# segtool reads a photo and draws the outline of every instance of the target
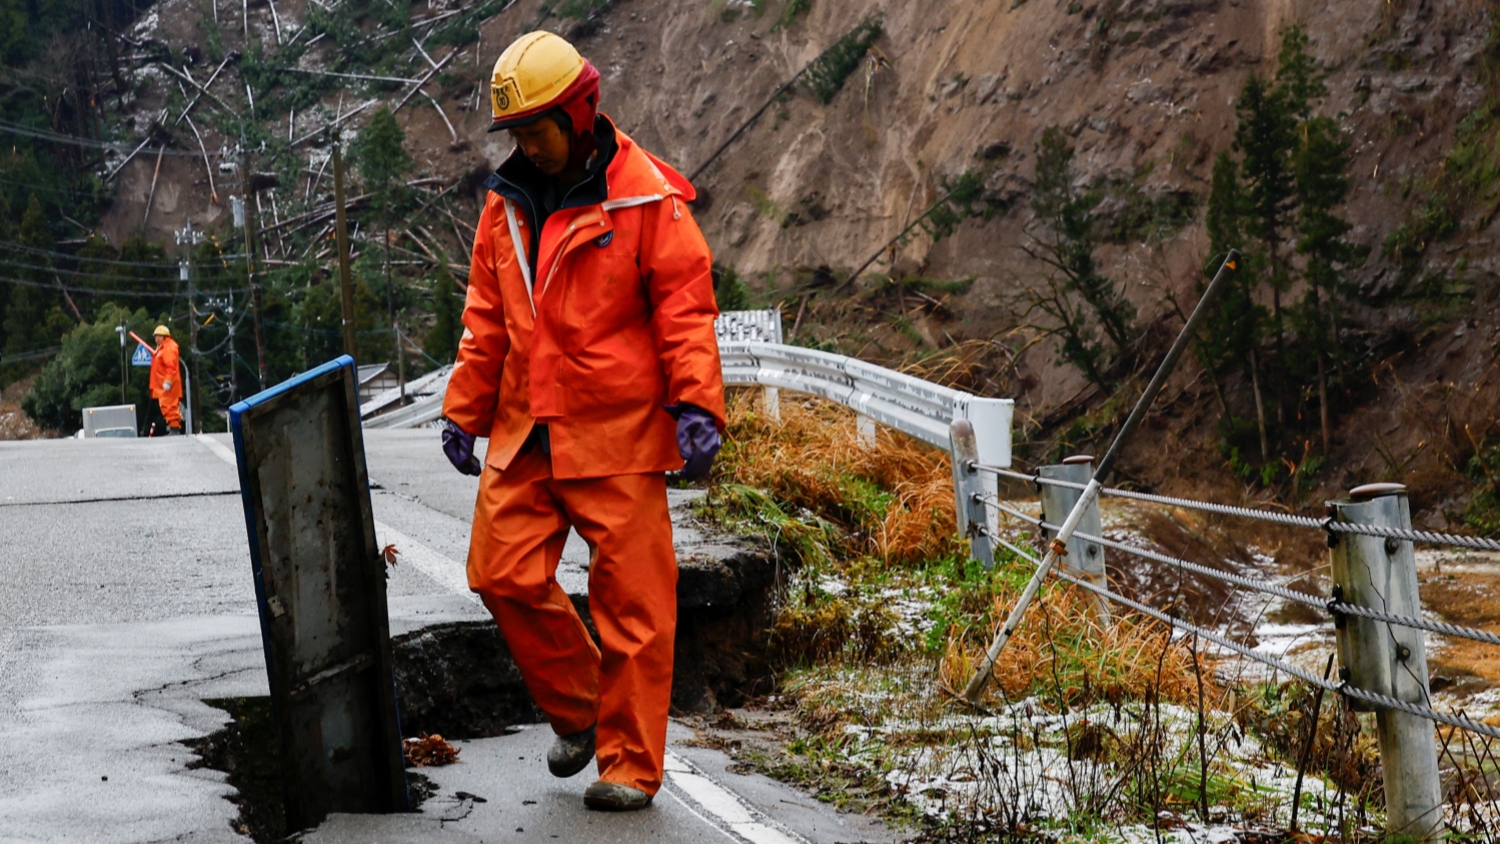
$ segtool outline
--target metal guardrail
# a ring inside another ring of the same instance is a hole
[[[435,394],[440,397],[446,390],[447,382],[453,367],[448,365],[409,381],[405,386],[404,395],[419,401]],[[381,411],[400,401],[403,396],[403,390],[398,386],[381,392],[360,405],[360,417],[367,420]]]
[[[370,429],[392,429],[421,427],[442,418],[444,391],[439,391],[404,407],[364,420],[363,427]]]
[[[988,466],[1010,466],[1013,400],[979,397],[852,358],[818,350],[781,344],[781,323],[778,311],[726,311],[715,321],[725,385],[766,387],[769,404],[775,404],[778,389],[802,392],[839,403],[865,417],[948,451],[951,447],[949,429],[954,420],[966,419],[973,425],[980,461]],[[405,407],[375,416],[369,415],[399,398],[388,391],[361,406],[366,428],[419,427],[441,417],[443,393],[449,368],[441,373],[442,385],[436,383],[439,373],[430,375],[433,394]],[[408,393],[425,382],[420,378],[408,385]]]
[[[726,385],[755,385],[807,393],[844,405],[861,415],[945,450],[950,448],[950,426],[955,420],[966,419],[973,425],[981,461],[987,465],[1010,466],[1011,454],[1011,428],[1014,400],[978,397],[856,359],[814,349],[763,342],[728,342],[719,347]]]

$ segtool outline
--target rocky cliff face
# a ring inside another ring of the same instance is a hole
[[[482,132],[489,115],[482,89],[490,64],[511,38],[539,26],[566,33],[601,70],[603,108],[628,133],[686,173],[693,173],[785,82],[863,22],[879,20],[881,32],[827,103],[809,95],[806,84],[786,93],[698,177],[697,215],[721,265],[734,269],[768,304],[784,303],[801,339],[835,342],[846,351],[884,360],[969,339],[1001,339],[1023,356],[1014,374],[988,387],[1018,396],[1025,415],[1038,420],[1078,398],[1085,385],[1075,372],[1059,365],[1045,322],[1026,314],[1015,293],[1047,269],[1023,250],[1038,229],[1029,206],[1038,139],[1046,127],[1059,127],[1074,147],[1077,184],[1112,186],[1098,213],[1119,223],[1098,253],[1102,270],[1124,288],[1146,325],[1170,335],[1178,324],[1166,296],[1189,302],[1208,252],[1202,212],[1214,156],[1233,141],[1236,95],[1249,73],[1274,74],[1280,30],[1293,22],[1306,28],[1314,56],[1330,70],[1322,113],[1337,116],[1353,145],[1352,190],[1344,214],[1356,225],[1351,238],[1371,251],[1357,278],[1364,296],[1385,296],[1426,279],[1462,297],[1396,298],[1356,318],[1363,331],[1399,333],[1398,352],[1433,343],[1432,327],[1467,318],[1451,353],[1391,358],[1391,372],[1409,382],[1473,379],[1493,355],[1494,319],[1484,310],[1497,266],[1490,252],[1491,186],[1467,191],[1451,228],[1417,238],[1404,252],[1387,258],[1387,242],[1440,188],[1460,121],[1482,104],[1493,11],[1489,3],[1422,0],[1368,4],[1304,0],[939,0],[923,3],[807,0],[621,0],[606,4],[517,0],[481,25],[479,43],[460,49],[439,97],[459,142],[429,106],[402,110],[410,149],[424,174],[447,180],[488,171],[510,150],[507,137]],[[211,223],[227,205],[210,201],[201,163],[177,157],[163,167],[148,228],[160,235],[189,216]],[[954,185],[983,185],[940,240],[923,228],[883,249]],[[161,0],[151,24],[161,38],[189,44],[204,38],[205,15],[186,0]],[[122,232],[140,219],[154,162],[132,161],[110,224]],[[879,286],[891,275],[955,283],[887,303]],[[270,39],[272,6],[249,5],[252,38]],[[301,20],[312,0],[282,0],[273,7],[283,25]],[[1360,470],[1378,466],[1365,442],[1342,459]],[[328,118],[303,117],[276,128],[289,136]],[[1206,402],[1207,388],[1187,373],[1179,386]],[[872,255],[880,256],[861,281],[840,283]],[[414,17],[442,13],[438,0],[412,5]],[[312,147],[306,169],[316,170],[325,151]],[[383,95],[349,91],[346,104]],[[301,61],[314,67],[321,57],[315,47]],[[148,92],[141,100],[142,115],[155,107]],[[208,131],[208,149],[227,141]],[[232,25],[241,11],[224,7]]]

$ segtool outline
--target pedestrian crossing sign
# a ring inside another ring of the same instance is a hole
[[[152,363],[152,352],[145,344],[139,344],[131,359],[131,365],[135,367],[150,367]]]

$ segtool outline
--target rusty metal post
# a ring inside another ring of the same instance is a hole
[[[1439,839],[1443,825],[1442,794],[1433,722],[1408,713],[1380,709],[1376,715],[1384,781],[1388,834],[1395,840],[1419,842]],[[1336,616],[1336,633],[1341,679],[1349,685],[1415,704],[1430,705],[1424,631],[1363,618]],[[1336,597],[1351,604],[1401,615],[1422,616],[1413,547],[1409,541],[1353,534],[1329,534]],[[1351,490],[1350,498],[1329,503],[1335,521],[1411,530],[1411,517],[1404,484],[1371,484]],[[1350,699],[1351,709],[1373,708]]]
[[[1038,475],[1045,479],[1058,480],[1078,484],[1079,488],[1041,484],[1042,517],[1045,523],[1059,526],[1072,510],[1082,493],[1082,488],[1093,476],[1093,457],[1089,455],[1076,455],[1064,459],[1063,464],[1038,467]],[[1067,553],[1062,562],[1065,571],[1077,577],[1083,577],[1102,587],[1107,587],[1104,549],[1098,543],[1083,539],[1075,534],[1065,542]],[[1102,523],[1097,496],[1089,504],[1078,525],[1077,531],[1094,536],[1102,536]],[[1110,619],[1110,610],[1107,598],[1091,593],[1101,624],[1107,624]],[[1044,529],[1049,540],[1057,536],[1057,529]]]
[[[995,565],[986,507],[983,497],[984,489],[983,478],[974,466],[978,461],[978,451],[973,424],[966,419],[954,420],[950,427],[951,458],[953,473],[958,531],[969,539],[971,556],[990,570]]]

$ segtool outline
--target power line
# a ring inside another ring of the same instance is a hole
[[[154,283],[175,283],[179,281],[175,276],[171,278],[158,278],[140,277],[109,273],[100,273],[72,270],[0,260],[0,265],[17,269],[30,270],[84,278],[111,279],[117,279],[135,282]],[[166,266],[157,269],[167,270]]]
[[[174,292],[147,291],[128,289],[115,289],[115,290],[69,286],[4,277],[0,277],[0,283],[54,290],[60,289],[67,292],[103,296],[146,297],[174,299],[183,297],[186,293]],[[224,291],[210,291],[218,293],[243,293],[248,291],[240,287]]]
[[[149,155],[166,154],[182,156],[199,157],[201,153],[196,153],[186,150],[176,150],[164,147],[150,148],[134,148],[129,144],[114,143],[30,128],[0,120],[0,132],[54,142],[68,144],[81,147],[129,152],[133,151]]]
[[[52,257],[56,257],[79,261],[87,261],[127,266],[155,267],[160,268],[176,268],[179,264],[170,261],[154,262],[146,262],[101,258],[88,257],[75,254],[37,248],[16,242],[0,241],[0,252],[7,251],[15,251]]]

